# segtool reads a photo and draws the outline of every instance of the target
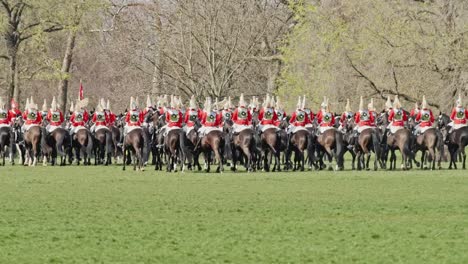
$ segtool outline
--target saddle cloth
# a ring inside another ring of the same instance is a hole
[[[468,126],[468,124],[453,124],[453,128],[454,130],[459,129],[463,127]]]
[[[319,127],[319,131],[321,135],[322,134],[327,131],[331,129],[334,129],[334,127]]]
[[[263,127],[262,125],[261,131],[264,132],[268,129],[272,128],[276,128],[274,129],[279,130],[279,128],[273,125],[264,125]]]
[[[390,131],[393,135],[394,134],[398,131],[404,128],[403,126],[392,126],[394,125],[390,126]]]
[[[125,126],[124,129],[124,135],[126,135],[131,132],[138,129],[140,130],[143,129],[139,126]]]
[[[35,124],[31,124],[29,125],[24,125],[24,131],[27,132],[30,128],[34,127],[38,127],[41,125]]]
[[[222,128],[216,127],[201,127],[199,131],[202,135],[206,135],[209,134],[209,133],[214,131],[218,131],[222,132],[223,131]]]
[[[293,126],[291,130],[292,135],[293,134],[297,132],[302,130],[304,131],[308,131],[305,127],[299,126]]]
[[[95,128],[95,132],[99,131],[97,130],[106,129],[108,131],[110,131],[108,127],[104,126],[96,126]]]
[[[54,126],[50,125],[47,127],[47,131],[50,133],[51,133],[56,130],[56,129],[60,127],[61,126]]]
[[[239,133],[243,131],[244,130],[248,129],[252,129],[252,126],[248,125],[241,125],[235,124],[233,125],[234,131],[233,129],[234,133]]]
[[[181,130],[181,128],[179,127],[166,127],[165,129],[164,136],[167,136],[170,131],[177,130]]]
[[[358,126],[357,130],[358,132],[359,133],[360,133],[366,129],[372,129],[376,127],[368,126]]]
[[[193,127],[184,126],[183,129],[184,130],[186,134],[188,134],[193,130],[196,128],[192,126]]]
[[[11,126],[7,124],[0,124],[0,128],[4,127],[8,127],[11,128]]]
[[[421,134],[423,134],[428,130],[432,128],[433,127],[430,126],[426,127],[421,127],[419,130]]]

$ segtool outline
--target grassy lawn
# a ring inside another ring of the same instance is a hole
[[[101,167],[29,168],[8,166],[0,169],[0,263],[222,263],[407,263],[468,263],[468,175],[466,171],[439,171],[431,172],[415,170],[408,172],[352,172],[256,173],[252,174],[242,173],[206,174],[200,173],[170,174],[151,171],[140,173],[130,171],[122,172],[120,167]]]

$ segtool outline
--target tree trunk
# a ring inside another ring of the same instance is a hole
[[[9,103],[13,97],[18,103],[19,99],[19,93],[16,81],[17,81],[17,53],[19,44],[19,40],[18,33],[14,27],[10,25],[9,29],[5,35],[7,52],[9,59],[8,87],[8,101]]]
[[[155,32],[157,36],[158,40],[157,47],[154,53],[154,62],[155,62],[153,75],[152,82],[152,88],[151,92],[152,96],[160,95],[166,93],[164,90],[164,71],[163,73],[164,65],[164,58],[163,60],[164,53],[163,49],[165,40],[164,33],[162,28],[161,13],[161,9],[160,5],[159,0],[153,1],[155,12]]]
[[[73,52],[75,46],[76,34],[77,34],[75,30],[71,30],[68,36],[66,45],[66,49],[62,64],[61,73],[61,78],[58,89],[59,95],[58,102],[60,106],[61,111],[65,113],[67,110],[67,103],[68,87],[70,76],[70,70],[72,62]]]

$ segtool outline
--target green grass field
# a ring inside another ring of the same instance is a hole
[[[251,173],[206,174],[200,173],[171,174],[149,171],[141,173],[130,171],[122,172],[120,167],[40,167],[32,168],[8,166],[0,169],[0,263],[232,263],[468,263],[468,173],[464,171],[357,172]]]

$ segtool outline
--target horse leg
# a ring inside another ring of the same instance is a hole
[[[466,159],[465,146],[462,146],[460,150],[462,157],[462,169],[465,170],[466,168]]]

